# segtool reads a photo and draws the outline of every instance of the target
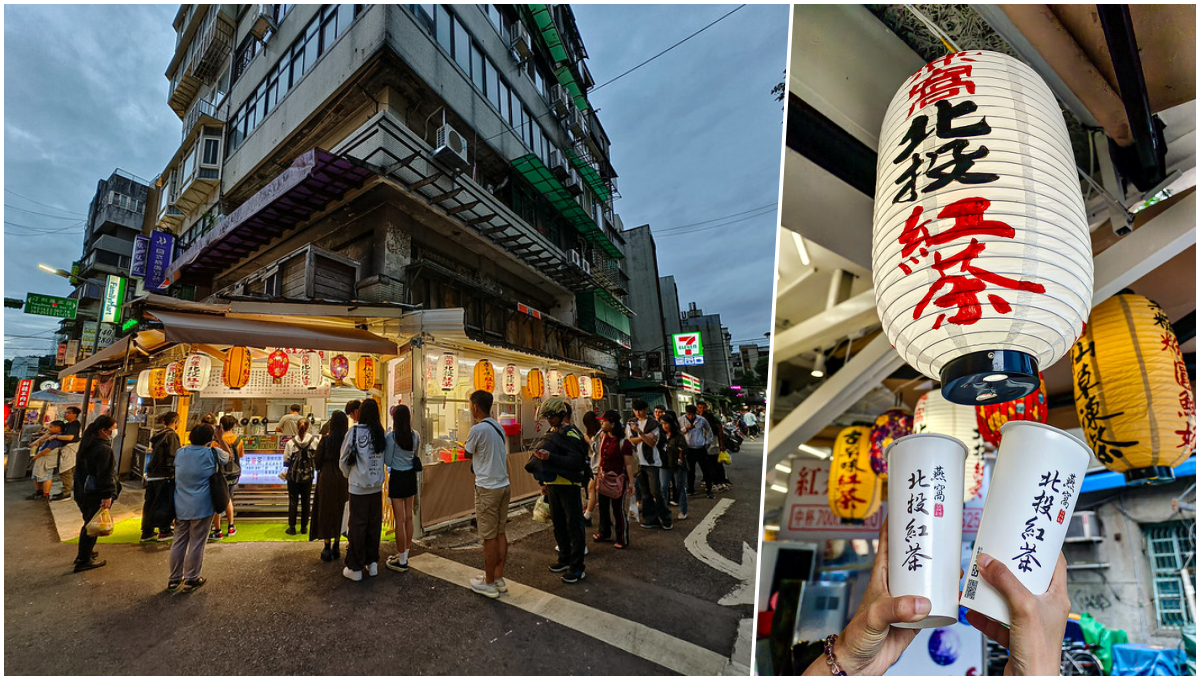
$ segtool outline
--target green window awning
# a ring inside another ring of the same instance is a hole
[[[568,54],[563,44],[562,39],[554,23],[552,13],[549,5],[532,4],[527,6],[530,18],[537,32],[541,37],[554,63],[564,62],[568,61]],[[590,110],[590,106],[575,75],[569,66],[564,65],[555,68],[555,77],[571,96],[579,109],[585,112]]]
[[[572,163],[583,179],[602,201],[607,202],[610,200],[611,194],[607,186],[595,168],[571,149],[567,149],[566,152]]]
[[[545,196],[566,221],[574,227],[583,238],[602,250],[611,258],[621,259],[623,255],[596,223],[571,196],[559,181],[534,153],[513,160],[513,167],[540,193]]]

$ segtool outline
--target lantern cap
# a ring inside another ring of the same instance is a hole
[[[1126,470],[1124,474],[1128,486],[1147,486],[1168,484],[1174,482],[1176,478],[1173,468],[1166,466],[1153,466]]]
[[[949,361],[941,370],[942,396],[948,401],[962,405],[975,406],[1007,402],[1025,397],[1038,389],[1040,385],[1039,370],[1034,356],[1014,350],[989,350],[970,353]]]

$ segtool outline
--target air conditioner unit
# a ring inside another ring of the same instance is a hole
[[[572,169],[568,173],[567,177],[561,180],[563,186],[571,196],[577,196],[581,194],[582,190],[578,174]]]
[[[582,259],[580,254],[578,250],[571,249],[568,254],[568,258],[571,264],[575,265],[577,267],[581,266]]]
[[[518,57],[519,62],[527,59],[532,55],[531,46],[532,42],[529,34],[523,24],[518,21],[510,26],[509,32],[510,44],[511,48]]]
[[[587,134],[587,123],[586,116],[576,108],[572,108],[567,120],[568,127],[576,140],[581,140],[585,138]]]
[[[1098,540],[1103,536],[1095,511],[1080,511],[1072,514],[1068,526],[1065,541],[1070,542],[1090,542]]]
[[[443,125],[437,129],[436,143],[433,158],[442,165],[453,170],[462,170],[469,166],[466,139],[449,125]]]
[[[569,115],[574,109],[571,105],[569,95],[562,85],[557,83],[552,85],[549,90],[549,104],[555,116],[561,119],[562,118]]]
[[[565,178],[569,173],[570,168],[564,152],[557,150],[551,150],[549,157],[549,168],[554,176],[561,180]]]
[[[585,274],[590,275],[591,273],[591,264],[588,260],[584,259],[581,262],[581,267]]]
[[[259,41],[264,41],[267,31],[276,32],[278,29],[273,17],[274,13],[274,5],[268,4],[260,4],[255,6],[256,13],[256,17],[250,29],[250,33]]]

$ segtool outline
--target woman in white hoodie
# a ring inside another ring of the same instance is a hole
[[[315,461],[319,437],[309,432],[309,421],[301,419],[297,424],[298,434],[286,443],[283,463],[286,469],[286,479],[289,498],[288,527],[286,534],[296,535],[296,525],[297,505],[300,505],[300,534],[308,533],[308,525],[312,487],[315,474]]]
[[[370,576],[377,576],[382,525],[382,492],[385,476],[384,453],[386,449],[386,433],[382,425],[378,402],[368,398],[361,405],[357,423],[348,431],[342,446],[339,467],[348,480],[350,513],[347,550],[343,575],[353,581],[362,581],[364,569]]]

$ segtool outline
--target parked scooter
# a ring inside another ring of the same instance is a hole
[[[736,453],[739,451],[744,439],[743,435],[733,423],[726,423],[723,427],[725,439],[726,450],[731,453]]]

